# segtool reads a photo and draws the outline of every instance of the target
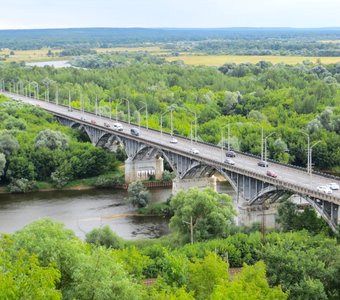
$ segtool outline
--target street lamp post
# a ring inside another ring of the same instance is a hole
[[[122,98],[123,101],[127,101],[128,107],[128,124],[130,124],[130,101],[126,98]]]
[[[265,143],[264,152],[264,156],[265,166],[267,166],[267,139],[271,136],[277,132],[273,132],[271,133],[265,137]]]
[[[307,135],[307,173],[310,173],[310,138],[308,134],[302,131],[300,132],[305,135],[306,137]]]
[[[194,115],[195,121],[194,119],[195,125],[195,131],[194,129],[195,133],[194,135],[195,137],[195,143],[197,143],[197,116],[196,112],[193,111],[188,108],[185,108],[185,109]]]
[[[122,99],[120,102],[119,100],[116,106],[116,122],[118,122],[118,106],[122,103]]]
[[[70,107],[68,108],[70,112],[71,108],[71,94],[69,89],[68,105]]]
[[[309,161],[309,182],[311,188],[312,185],[312,171],[313,173],[312,166],[312,151],[313,147],[314,147],[322,141],[318,141],[316,142],[311,146],[310,145],[309,152],[309,156],[310,154]]]
[[[261,161],[265,160],[264,159],[264,154],[263,156],[264,148],[264,130],[262,126],[261,131]]]
[[[160,125],[161,129],[160,127],[161,135],[162,137],[163,135],[163,124],[162,126],[163,120],[163,115],[167,114],[169,111],[165,111],[167,112],[162,113],[160,117]]]
[[[142,103],[145,105],[138,110],[139,111],[145,107],[146,113],[146,128],[148,131],[148,109],[147,102],[140,101],[140,103]]]
[[[224,159],[224,133],[223,129],[228,126],[228,150],[230,150],[230,141],[229,143],[230,135],[230,123],[229,123],[226,125],[221,127],[221,160],[223,163]]]
[[[110,108],[110,114],[109,115],[111,121],[112,119],[112,100],[113,99],[109,98]]]

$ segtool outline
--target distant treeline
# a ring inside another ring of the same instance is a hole
[[[176,51],[197,52],[213,54],[267,55],[296,55],[319,56],[340,56],[340,28],[316,29],[267,28],[234,28],[212,29],[158,29],[136,28],[88,28],[86,29],[59,29],[13,30],[0,30],[0,48],[9,48],[14,50],[37,49],[45,47],[64,49],[71,48],[107,48],[121,46],[139,46],[148,43],[161,43],[163,47]]]

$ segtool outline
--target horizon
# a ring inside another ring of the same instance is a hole
[[[272,27],[268,26],[258,27],[241,26],[237,27],[141,27],[137,26],[125,27],[119,27],[115,26],[115,27],[92,26],[90,27],[57,27],[35,28],[12,28],[0,29],[0,31],[12,31],[45,30],[61,30],[84,29],[149,29],[172,30],[239,30],[237,29],[244,30],[262,30],[271,29],[278,30],[280,29],[289,30],[340,30],[340,26],[310,27]]]

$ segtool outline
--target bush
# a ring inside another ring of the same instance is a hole
[[[9,185],[8,184],[8,188],[9,192],[14,193],[24,193],[32,191],[37,190],[37,186],[35,181],[31,181],[27,179],[23,178],[19,179],[13,179]]]
[[[138,181],[131,183],[128,188],[129,201],[133,206],[137,206],[139,208],[146,207],[149,202],[150,197],[150,193],[147,191],[142,182]]]
[[[107,176],[103,175],[105,176],[99,176],[96,181],[95,184],[96,187],[105,188],[113,187],[124,183],[124,178],[120,175],[111,176]]]
[[[124,248],[124,240],[121,238],[115,233],[114,233],[108,225],[103,226],[105,227],[97,228],[93,229],[93,230],[86,234],[86,242],[92,244],[104,246],[107,248],[121,249]]]

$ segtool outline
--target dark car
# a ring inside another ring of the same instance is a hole
[[[226,152],[226,157],[236,157],[236,153],[234,151],[230,150]]]
[[[258,164],[258,166],[264,167],[268,167],[270,165],[265,161],[259,161]]]
[[[131,128],[130,133],[132,134],[130,135],[139,136],[139,130],[136,128]]]

